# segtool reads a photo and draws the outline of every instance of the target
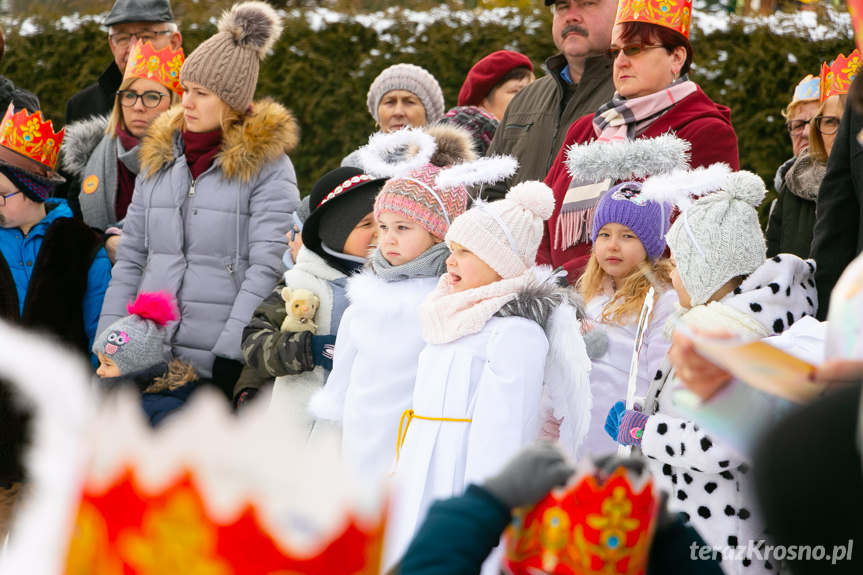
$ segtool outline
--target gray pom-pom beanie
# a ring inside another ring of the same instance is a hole
[[[766,244],[758,219],[757,208],[766,193],[765,185],[758,176],[750,172],[741,171],[729,174],[718,191],[709,194],[699,199],[681,213],[668,232],[666,241],[676,262],[678,273],[685,289],[690,297],[692,306],[704,304],[729,281],[739,276],[747,276],[763,264],[766,258]]]
[[[387,68],[378,75],[373,82],[367,94],[367,105],[370,113],[377,123],[379,122],[378,107],[385,94],[394,90],[406,90],[416,95],[423,104],[429,124],[439,121],[443,116],[445,110],[444,95],[438,82],[433,75],[423,68],[412,64],[397,64]]]

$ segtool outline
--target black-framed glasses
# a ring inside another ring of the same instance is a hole
[[[154,108],[158,106],[162,98],[167,96],[166,94],[156,91],[147,91],[141,94],[135,92],[130,90],[123,90],[116,93],[121,105],[124,107],[134,107],[140,97],[143,104],[146,108]]]
[[[607,55],[613,60],[617,59],[621,52],[629,58],[637,57],[639,55],[645,50],[660,48],[665,48],[665,46],[661,44],[654,45],[634,44],[629,45],[621,48],[612,48],[607,51]]]
[[[834,116],[817,116],[812,119],[815,126],[820,132],[823,135],[830,135],[835,134],[838,130],[841,118]]]
[[[130,42],[132,37],[135,37],[143,43],[154,41],[159,34],[171,34],[172,30],[150,31],[148,30],[135,33],[119,33],[109,35],[109,39],[115,46],[123,48],[127,46]]]
[[[0,195],[0,207],[2,207],[6,205],[6,200],[7,198],[15,195],[21,193],[21,191],[19,190],[8,194],[4,194]]]
[[[786,129],[790,135],[799,135],[806,127],[810,123],[811,119],[805,120],[794,120],[788,121],[785,125]]]

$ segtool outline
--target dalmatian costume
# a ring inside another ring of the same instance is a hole
[[[723,559],[722,568],[729,575],[779,572],[780,565],[774,560],[760,559],[754,552],[748,556],[742,550],[751,544],[756,547],[766,537],[765,525],[757,513],[753,481],[748,463],[706,433],[691,421],[681,418],[672,401],[672,391],[676,388],[675,375],[666,357],[649,388],[644,412],[650,416],[644,426],[640,449],[648,459],[658,486],[669,493],[669,508],[682,514],[685,520],[697,529],[708,545],[716,547],[737,547],[737,553]],[[814,279],[815,263],[790,254],[781,254],[766,261],[743,281],[740,286],[721,300],[682,311],[677,317],[689,326],[697,328],[723,328],[740,335],[754,334],[762,337],[778,334],[804,316],[814,316],[817,300]]]

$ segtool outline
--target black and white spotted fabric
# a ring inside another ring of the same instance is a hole
[[[661,365],[647,396],[645,411],[650,416],[645,426],[641,447],[650,464],[658,485],[670,493],[669,508],[680,513],[694,526],[709,545],[721,547],[749,546],[749,540],[758,541],[766,537],[766,527],[758,514],[753,482],[747,462],[681,415],[672,402],[672,390],[678,386],[668,360]],[[738,289],[718,302],[697,306],[681,315],[680,319],[690,325],[703,328],[722,327],[740,335],[756,335],[763,337],[781,332],[801,317],[815,314],[814,264],[787,253],[767,261],[745,280]],[[754,558],[725,558],[721,566],[728,575],[741,574],[776,573],[780,567],[773,561]]]

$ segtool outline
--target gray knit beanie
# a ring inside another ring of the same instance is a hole
[[[416,95],[423,104],[429,124],[439,121],[443,116],[445,108],[443,94],[439,84],[435,77],[422,67],[411,64],[397,64],[387,68],[378,75],[373,82],[368,92],[367,99],[367,105],[370,113],[377,123],[379,122],[378,107],[385,94],[394,90],[406,90]]]
[[[282,19],[269,4],[258,0],[235,5],[228,11],[224,12],[218,24],[219,32],[199,45],[185,61],[180,72],[180,82],[191,81],[202,85],[217,95],[232,108],[240,112],[246,112],[252,103],[259,74],[259,63],[278,39],[282,31]]]
[[[681,213],[670,229],[665,239],[675,260],[680,278],[691,299],[691,306],[704,304],[725,284],[736,277],[750,274],[763,264],[766,258],[766,243],[759,223],[756,209],[767,193],[762,179],[750,172],[741,171],[729,174],[718,191],[709,194],[699,199]]]
[[[116,321],[107,327],[94,341],[92,349],[94,354],[101,354],[113,361],[124,376],[139,372],[165,362],[164,352],[167,322],[177,320],[177,310],[173,297],[164,292],[140,293],[134,302],[130,302],[127,308],[129,315]]]

